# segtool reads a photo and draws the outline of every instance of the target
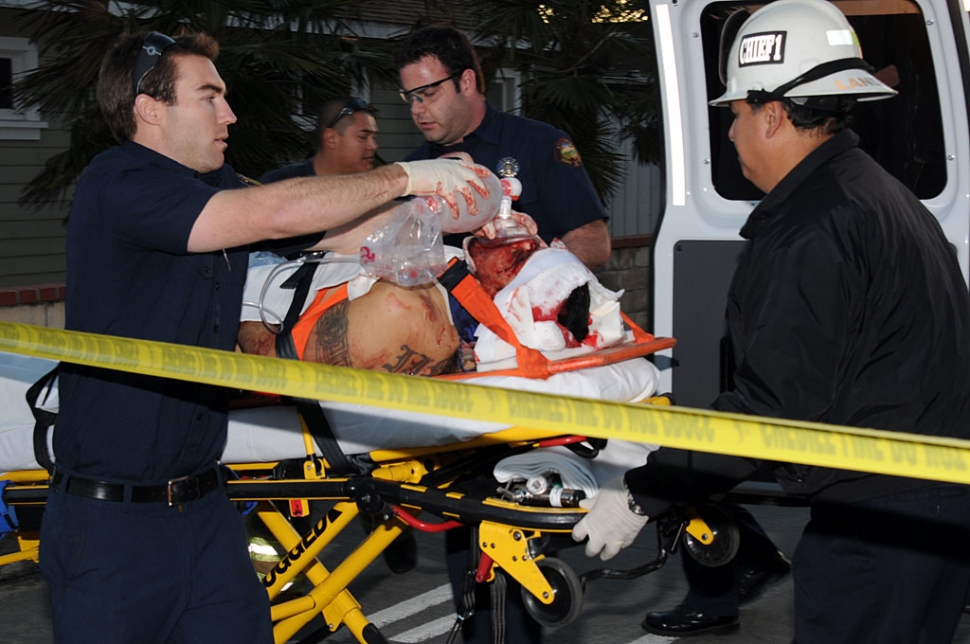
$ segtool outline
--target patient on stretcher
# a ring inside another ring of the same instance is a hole
[[[474,384],[528,391],[634,403],[654,394],[659,372],[643,357],[539,378],[508,375],[503,369],[516,364],[516,350],[485,326],[466,319],[441,283],[406,288],[369,277],[362,272],[357,249],[370,230],[328,232],[328,240],[338,252],[317,268],[306,306],[294,333],[295,346],[305,359],[405,374],[432,375],[475,368]],[[494,293],[494,303],[519,342],[554,358],[595,350],[624,339],[617,295],[602,287],[588,270],[564,249],[518,246],[504,253],[478,253],[470,243],[470,256],[485,289]],[[319,402],[345,454],[365,454],[378,449],[399,449],[452,444],[504,429],[508,426],[485,419],[452,418],[399,410],[389,412],[363,404],[323,401]],[[299,458],[305,449],[295,410],[285,406],[235,410],[230,416],[229,439],[223,456],[226,464]],[[32,416],[23,399],[27,387],[54,365],[48,360],[5,355],[7,362],[0,361],[0,393],[9,395],[11,412],[0,423],[0,471],[35,468],[31,445]],[[295,291],[278,287],[293,271],[265,281],[277,267],[266,265],[252,269],[246,286],[243,331],[239,340],[244,350],[274,356],[276,337],[260,318],[283,319]],[[606,451],[588,464],[593,480],[608,480],[619,470],[642,465],[651,446],[611,441]],[[578,315],[580,325],[558,315],[571,297],[585,307],[585,297],[572,295],[577,290],[589,292],[589,315]],[[460,365],[456,355],[463,343],[474,341],[474,359]],[[462,250],[448,249],[448,257],[462,258]]]
[[[431,375],[474,370],[473,384],[625,402],[637,402],[654,394],[658,375],[655,366],[642,357],[538,378],[507,374],[507,369],[516,366],[516,349],[487,326],[468,319],[441,282],[448,282],[448,273],[425,287],[403,287],[365,275],[356,253],[364,233],[316,269],[307,304],[292,334],[296,351],[306,360],[406,374]],[[545,248],[541,241],[521,240],[508,247],[466,242],[469,264],[484,296],[493,302],[518,341],[552,359],[565,358],[615,345],[629,337],[619,313],[619,294],[604,288],[581,262],[563,248]],[[378,450],[450,444],[508,428],[503,424],[397,410],[393,413],[361,404],[319,401],[343,451],[351,455]],[[273,275],[274,266],[252,268],[247,282],[239,346],[245,351],[276,357],[276,334],[260,319],[281,320],[292,302],[294,289],[278,288],[296,268]],[[284,444],[296,445],[286,424],[277,424],[267,411],[253,410],[235,416],[229,448],[238,459],[257,456],[247,445],[259,443],[261,455],[282,453]],[[623,468],[642,465],[653,446],[611,440],[605,452],[579,469],[589,472],[588,481],[606,480]],[[474,359],[460,364],[456,352],[474,341]],[[462,249],[446,248],[448,258],[465,258]],[[574,458],[562,447],[561,457]]]
[[[458,368],[456,358],[460,343],[454,326],[451,322],[445,299],[434,285],[404,288],[389,282],[378,281],[361,297],[350,300],[344,285],[320,290],[291,332],[298,356],[305,361],[415,375],[434,375],[453,372]],[[277,357],[276,334],[260,322],[243,321],[240,328],[239,345],[244,352]]]
[[[307,361],[414,375],[436,375],[477,369],[468,347],[482,343],[474,355],[479,363],[513,358],[514,350],[493,334],[494,316],[479,329],[477,316],[441,282],[453,286],[464,265],[453,266],[446,278],[421,286],[405,286],[369,277],[358,267],[324,261],[302,313],[290,332],[297,357]],[[497,245],[483,236],[470,237],[466,255],[479,291],[499,304],[500,321],[523,345],[549,352],[589,351],[619,342],[623,337],[617,294],[603,288],[582,264],[563,248],[548,248],[537,236]],[[254,267],[247,282],[246,304],[239,336],[240,348],[245,352],[278,357],[277,327],[257,320],[256,308],[274,308],[272,318],[282,319],[281,305],[290,308],[279,286],[288,274],[275,275],[269,267]],[[454,261],[461,261],[462,251],[450,247],[446,254]],[[260,298],[260,307],[251,305]]]

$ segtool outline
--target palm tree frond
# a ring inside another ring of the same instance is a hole
[[[14,83],[14,96],[19,105],[36,105],[47,119],[56,121],[71,132],[68,150],[49,159],[43,171],[25,187],[18,202],[36,208],[63,198],[92,158],[114,143],[100,114],[95,95],[101,61],[120,34],[154,30],[175,35],[186,31],[210,33],[220,42],[220,56],[215,62],[229,90],[228,98],[239,120],[231,129],[227,161],[243,174],[258,176],[267,170],[309,155],[314,148],[299,116],[312,114],[326,97],[350,94],[352,81],[362,84],[367,77],[390,78],[394,72],[389,55],[378,45],[365,44],[355,39],[345,20],[358,6],[354,0],[150,0],[133,4],[93,0],[46,0],[32,4],[20,20],[23,31],[31,33],[43,54],[41,67]]]

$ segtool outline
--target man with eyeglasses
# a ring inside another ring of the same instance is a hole
[[[214,64],[219,44],[204,34],[171,37],[155,33],[126,35],[105,55],[96,92],[103,114],[120,145],[96,155],[82,176],[75,191],[67,236],[66,329],[232,351],[235,346],[250,244],[262,240],[282,240],[335,228],[405,194],[438,195],[456,204],[465,194],[485,191],[486,168],[450,160],[395,164],[352,176],[304,178],[249,188],[224,160],[229,126],[237,120],[226,99],[226,87]],[[228,389],[64,363],[59,370],[60,409],[53,440],[55,466],[42,525],[40,567],[50,586],[56,642],[113,643],[193,642],[269,644],[273,639],[268,597],[255,576],[249,557],[242,519],[224,491],[224,472],[218,462],[227,439]]]
[[[410,106],[412,119],[427,141],[409,156],[407,160],[436,158],[448,152],[465,151],[478,163],[496,171],[500,160],[511,158],[518,162],[518,178],[522,184],[522,192],[514,208],[531,216],[537,223],[540,236],[548,243],[557,237],[591,269],[608,262],[611,246],[606,220],[608,216],[583,167],[580,155],[568,135],[544,123],[501,112],[486,102],[485,83],[475,50],[465,35],[451,27],[432,27],[419,30],[407,37],[395,53],[395,64],[401,79],[400,97]],[[460,240],[446,239],[446,243],[460,246]]]
[[[513,158],[523,190],[514,208],[534,218],[541,238],[548,243],[558,237],[587,267],[594,268],[607,263],[611,248],[605,210],[582,165],[581,157],[567,134],[541,122],[498,111],[486,101],[485,83],[474,47],[463,33],[451,27],[432,27],[419,30],[406,37],[394,55],[401,82],[400,96],[410,106],[412,119],[427,141],[406,159],[432,159],[451,152],[466,152],[478,163],[498,172],[499,162]],[[509,579],[504,610],[505,641],[523,644],[541,642],[541,627],[524,610],[517,582]],[[448,567],[459,611],[467,610],[461,600],[469,596],[462,584],[470,558],[470,530],[460,529],[447,532]],[[460,624],[465,643],[492,644],[492,614],[503,614],[492,610],[488,589],[479,587],[475,600],[477,610]],[[446,237],[445,243],[460,246],[462,240]]]
[[[375,116],[376,109],[357,97],[342,97],[328,100],[322,106],[315,131],[316,153],[312,158],[265,173],[259,180],[263,184],[295,177],[335,175],[366,171],[372,169],[376,158],[378,127]]]

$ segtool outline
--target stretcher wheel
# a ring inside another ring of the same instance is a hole
[[[704,505],[697,508],[698,515],[705,521],[710,530],[710,540],[707,544],[702,542],[686,531],[683,540],[685,551],[700,564],[710,567],[717,567],[726,564],[732,560],[738,551],[740,537],[738,528],[732,517],[719,507],[715,505]]]
[[[552,587],[555,596],[552,604],[544,604],[523,586],[521,591],[526,610],[538,623],[550,628],[556,628],[570,624],[578,617],[581,611],[583,594],[581,582],[573,570],[561,560],[554,558],[545,558],[535,562],[543,575]]]

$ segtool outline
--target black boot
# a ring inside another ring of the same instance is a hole
[[[737,630],[739,626],[739,615],[718,616],[699,613],[686,604],[681,604],[670,611],[649,613],[641,625],[644,630],[656,634],[668,636],[683,636],[713,632],[725,632]]]
[[[791,563],[781,552],[777,552],[777,556],[769,563],[757,567],[738,570],[735,584],[737,592],[739,606],[746,606],[762,595],[768,588],[782,580],[791,573]]]

